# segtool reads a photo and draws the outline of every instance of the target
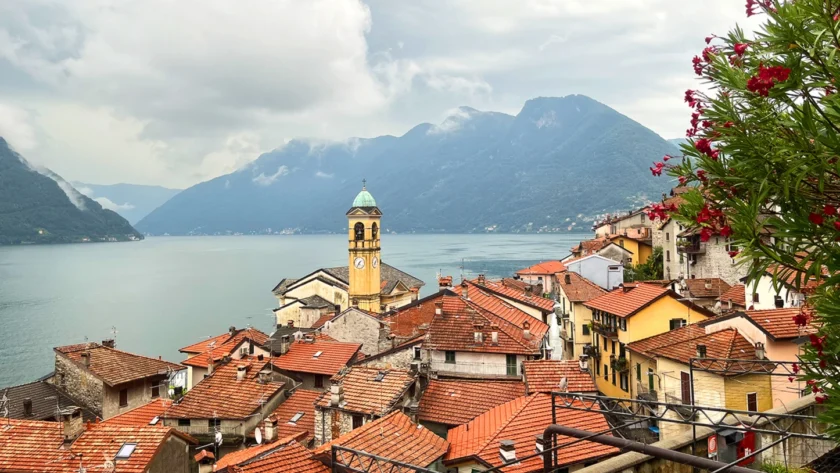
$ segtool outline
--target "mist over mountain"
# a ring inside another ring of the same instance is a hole
[[[111,185],[101,185],[77,182],[72,182],[73,186],[81,193],[94,200],[107,209],[112,210],[124,217],[133,225],[182,190],[172,189],[163,187],[120,183]]]
[[[117,241],[142,238],[140,234],[122,217],[80,193],[69,183],[48,169],[34,167],[21,156],[10,148],[6,141],[0,136],[0,244],[63,243],[89,241]]]
[[[137,224],[138,230],[154,234],[210,234],[231,232],[256,233],[289,229],[306,233],[344,231],[344,215],[365,178],[383,214],[384,230],[398,232],[521,232],[587,230],[595,215],[627,209],[660,197],[669,185],[664,179],[653,177],[648,169],[653,161],[674,150],[674,146],[637,122],[586,96],[575,95],[559,98],[536,98],[528,101],[516,116],[461,107],[439,125],[419,124],[400,137],[384,136],[368,139],[353,138],[340,142],[293,140],[282,147],[265,154],[238,171],[193,186],[176,195]]]

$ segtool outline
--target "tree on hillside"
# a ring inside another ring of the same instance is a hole
[[[707,240],[713,234],[732,237],[740,250],[731,252],[748,271],[748,278],[754,281],[768,270],[776,275],[776,283],[793,275],[801,288],[812,276],[824,281],[808,298],[808,303],[790,323],[804,328],[814,320],[821,328],[806,344],[801,373],[818,402],[827,404],[826,420],[831,435],[840,440],[840,371],[837,364],[840,351],[840,293],[837,289],[840,265],[840,103],[837,80],[840,69],[840,0],[747,0],[747,15],[766,15],[766,20],[752,38],[737,27],[725,36],[706,37],[707,47],[693,59],[694,72],[699,76],[704,90],[686,90],[685,101],[692,111],[687,144],[682,145],[683,159],[666,156],[650,170],[655,175],[665,173],[677,177],[682,184],[696,187],[684,196],[686,203],[677,209],[657,204],[652,207],[652,217],[671,213],[685,224],[702,227],[701,238]]]
[[[632,265],[625,268],[624,277],[624,282],[646,281],[655,280],[662,280],[664,276],[663,249],[658,246],[653,249],[652,255],[645,262]]]

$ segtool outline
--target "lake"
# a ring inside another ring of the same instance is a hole
[[[179,362],[184,359],[177,349],[207,337],[225,332],[229,326],[243,327],[249,324],[269,333],[275,324],[271,310],[277,306],[271,290],[283,277],[300,277],[318,268],[348,264],[345,235],[309,235],[299,236],[155,237],[141,242],[17,247],[0,247],[0,331],[5,342],[0,345],[0,387],[29,382],[51,372],[54,361],[52,347],[111,338],[115,326],[118,349]],[[542,260],[563,258],[578,241],[592,237],[588,234],[527,235],[382,235],[382,260],[427,282],[420,294],[427,295],[437,290],[437,272],[460,278],[462,261],[467,278],[484,272],[488,277],[510,276],[517,269]]]

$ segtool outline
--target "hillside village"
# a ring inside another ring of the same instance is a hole
[[[832,454],[833,443],[799,432],[795,457],[768,447],[784,433],[765,425],[769,418],[795,421],[789,414],[813,415],[815,398],[787,371],[815,327],[793,324],[816,278],[798,290],[794,281],[770,272],[759,281],[747,280],[726,235],[714,235],[702,242],[696,229],[650,214],[645,207],[596,223],[593,238],[570,248],[570,254],[536,264],[499,280],[480,275],[460,280],[445,274],[427,283],[385,263],[380,238],[382,214],[372,194],[363,187],[348,212],[348,266],[315,269],[306,275],[281,275],[271,290],[277,300],[276,325],[270,334],[254,328],[219,327],[217,337],[184,341],[182,361],[166,361],[120,351],[113,340],[56,347],[54,372],[28,384],[0,389],[0,472],[121,472],[226,473],[358,471],[515,472],[569,472],[640,471],[641,465],[676,472],[656,458],[631,452],[630,440],[728,463],[763,449],[737,465],[788,460],[806,465]],[[546,428],[554,424],[628,442],[620,446],[563,434],[545,438]],[[634,280],[631,271],[661,254],[662,277],[655,280]],[[665,203],[680,206],[682,188],[675,188]],[[420,289],[430,282],[438,289],[421,298]]]

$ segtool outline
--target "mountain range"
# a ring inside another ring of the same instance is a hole
[[[111,210],[103,209],[101,205],[78,192],[72,185],[50,170],[33,166],[11,148],[4,139],[0,136],[0,244],[62,243],[94,241],[122,241],[143,238],[124,218]]]
[[[181,191],[180,189],[172,189],[159,186],[154,186],[119,183],[111,185],[102,185],[76,182],[71,183],[79,192],[96,201],[105,208],[116,212],[125,218],[133,225]]]
[[[343,216],[365,179],[383,214],[383,230],[397,232],[522,232],[586,230],[594,219],[604,213],[631,208],[660,197],[668,182],[652,177],[648,168],[653,161],[676,150],[673,145],[639,123],[586,96],[574,95],[560,98],[537,98],[527,101],[516,116],[461,107],[438,125],[422,123],[400,137],[353,138],[338,142],[297,139],[263,155],[238,171],[204,182],[182,191],[137,223],[138,230],[151,234],[196,234],[288,232],[342,232],[345,224]]]

